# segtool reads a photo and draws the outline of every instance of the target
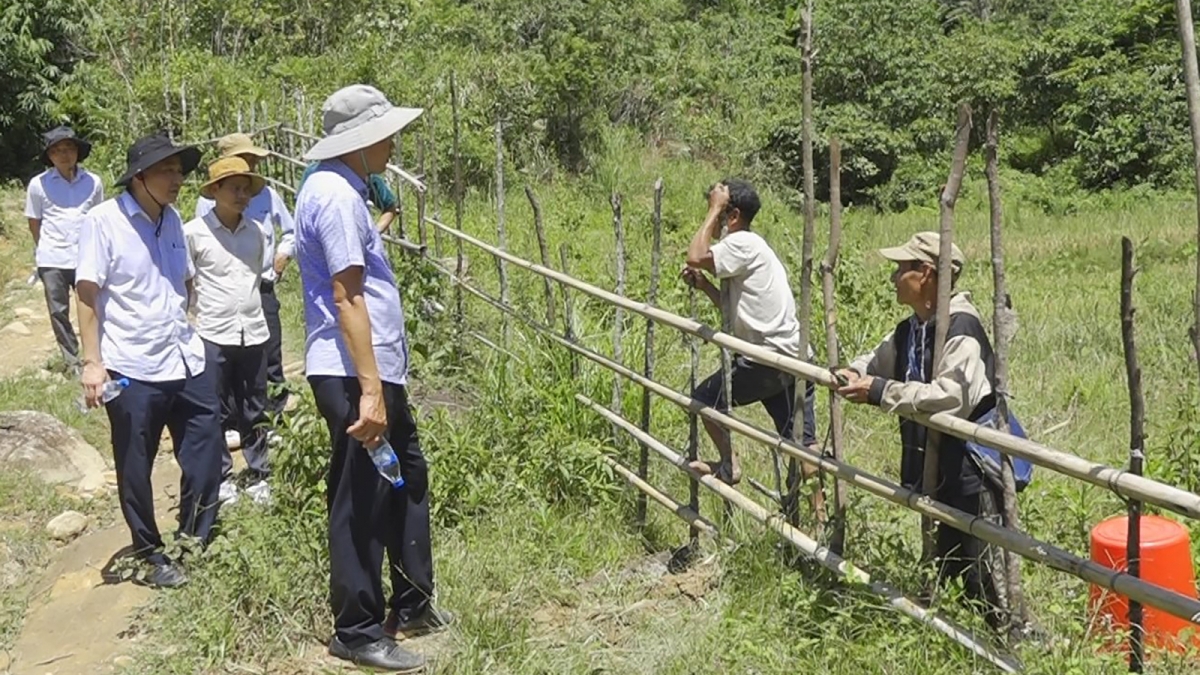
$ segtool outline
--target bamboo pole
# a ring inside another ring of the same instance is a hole
[[[1008,390],[1008,348],[1016,328],[1011,299],[1007,291],[1002,233],[1003,217],[998,166],[999,118],[997,110],[992,109],[987,120],[985,155],[985,172],[987,181],[990,211],[991,257],[993,276],[993,328],[995,367],[995,389],[997,430],[1005,433],[1009,433]],[[1021,580],[1021,557],[1006,551],[1003,583],[1007,590],[1008,611],[1010,624],[1014,626],[1026,623],[1027,614]],[[1002,510],[1005,525],[1014,530],[1021,530],[1016,485],[1011,455],[1004,454],[1002,466],[1003,498]]]
[[[564,308],[564,339],[573,344],[576,339],[576,325],[577,321],[575,312],[573,296],[570,292],[568,284],[561,284]],[[559,247],[560,265],[564,277],[569,277],[569,245],[564,241]],[[576,354],[572,353],[570,364],[572,380],[578,381],[581,375],[580,364]]]
[[[507,241],[505,215],[505,197],[503,131],[501,119],[497,119],[494,126],[495,149],[495,185],[496,193],[495,202],[497,218],[497,237],[499,248],[507,250]],[[501,301],[507,304],[509,300],[509,285],[506,264],[502,258],[494,258],[497,264],[500,288]],[[510,343],[511,335],[511,325],[506,316],[503,322],[503,343],[507,349]]]
[[[1122,497],[1139,499],[1188,517],[1200,518],[1200,496],[1175,487],[1101,464],[1025,439],[1018,438],[944,413],[930,414],[910,414],[894,413],[940,432],[982,444],[1027,460],[1037,465],[1112,491]],[[731,348],[759,362],[827,387],[836,387],[836,380],[828,370],[720,332],[697,321],[620,296],[572,277],[567,273],[549,269],[501,251],[476,238],[436,221],[430,221],[435,227],[492,255],[503,255],[513,265],[552,279],[587,295],[657,321],[721,347]]]
[[[813,100],[812,89],[813,47],[813,0],[808,0],[802,12],[802,156],[804,199],[804,220],[801,246],[800,297],[797,317],[799,325],[799,358],[807,360],[810,344],[813,267],[813,244],[815,224],[815,184],[813,154]],[[799,464],[793,459],[788,462],[787,492],[782,507],[793,527],[799,525],[799,491],[802,475]],[[796,379],[794,389],[792,439],[802,441],[807,413],[806,409],[807,383]],[[813,498],[814,515],[820,523],[824,521],[823,502],[818,489]]]
[[[947,333],[949,328],[949,309],[952,286],[952,254],[954,209],[964,176],[971,131],[971,109],[964,103],[959,106],[956,128],[956,137],[949,177],[940,197],[940,243],[938,263],[937,303],[933,361],[931,373],[936,376],[943,358]],[[939,467],[939,452],[940,434],[934,430],[928,430],[926,440],[922,486],[925,496],[934,497],[940,482]],[[923,560],[932,560],[936,549],[935,523],[927,518],[922,521]]]
[[[656,394],[673,403],[768,447],[777,447],[786,453],[836,475],[849,483],[899,505],[919,512],[984,541],[1017,552],[1023,556],[1194,623],[1200,624],[1200,601],[1081,558],[1022,532],[1014,532],[980,517],[938,502],[890,481],[871,474],[722,413],[655,381],[646,379],[636,372],[602,355],[556,335],[551,330],[453,276],[457,285],[499,310],[510,314],[554,342],[641,386],[651,388]]]
[[[840,367],[840,352],[837,328],[837,314],[835,290],[835,281],[839,254],[842,224],[842,208],[840,190],[840,172],[841,150],[838,138],[830,138],[830,231],[827,252],[821,266],[826,340],[827,363],[832,370]],[[845,489],[840,481],[834,480],[834,511],[829,547],[840,555],[844,549],[847,514]],[[830,448],[825,450],[840,462],[843,457],[843,412],[841,399],[831,392],[829,399]]]
[[[863,587],[875,594],[884,597],[892,607],[922,623],[929,625],[1007,673],[1021,672],[1020,666],[1010,659],[995,652],[969,632],[906,598],[894,588],[872,580],[869,574],[817,542],[805,533],[713,476],[704,474],[690,467],[686,459],[652,436],[642,431],[618,415],[580,394],[576,394],[575,399],[631,435],[644,447],[653,450],[691,478],[700,482],[719,496],[727,504],[744,512],[779,535],[799,552],[814,560],[852,585]]]
[[[662,229],[661,208],[662,204],[663,182],[661,177],[654,183],[654,209],[652,219],[653,228],[651,258],[651,272],[647,300],[648,304],[654,305],[657,301],[660,274]],[[648,378],[654,378],[654,348],[655,322],[647,317],[646,321],[643,374]],[[643,388],[641,404],[641,429],[649,434],[651,428],[651,393]],[[648,450],[643,446],[639,454],[638,475],[644,479],[648,478]],[[640,499],[637,504],[636,521],[640,529],[645,526],[646,508],[645,499]]]
[[[1133,302],[1133,287],[1135,274],[1133,242],[1127,237],[1122,237],[1121,316],[1121,328],[1130,398],[1130,473],[1141,475],[1144,456],[1144,432],[1145,404],[1142,387],[1141,371],[1136,348],[1134,325],[1135,309]],[[1128,623],[1130,627],[1130,643],[1129,672],[1142,673],[1144,669],[1144,644],[1143,608],[1137,600],[1130,599],[1128,606]],[[1135,578],[1140,576],[1140,533],[1141,503],[1137,500],[1128,500],[1127,565],[1128,574]]]
[[[1185,86],[1188,104],[1190,129],[1193,143],[1194,181],[1197,203],[1197,241],[1200,246],[1200,71],[1198,71],[1194,21],[1190,0],[1176,0],[1176,10],[1180,33]],[[1193,324],[1189,331],[1197,364],[1200,367],[1200,251],[1197,257],[1195,288],[1193,295]]]
[[[460,106],[456,75],[452,72],[450,76],[450,84],[452,104],[453,142],[452,150],[453,154],[455,223],[457,231],[462,233],[463,217],[463,204],[464,192],[460,147],[461,139]],[[456,286],[455,298],[456,314],[456,333],[459,339],[464,331],[464,324],[465,320],[462,291],[460,286]],[[456,249],[456,275],[462,279],[464,272],[464,253],[463,240],[458,238]]]
[[[613,223],[615,238],[615,254],[616,294],[623,297],[625,293],[625,243],[622,212],[622,195],[614,192],[611,196],[610,200],[613,216]],[[623,354],[622,346],[624,325],[624,311],[619,305],[615,310],[613,329],[613,359],[618,362],[622,362]],[[622,380],[614,375],[612,389],[612,408],[616,410],[622,410]],[[621,436],[614,430],[614,441],[619,440]]]
[[[640,497],[649,497],[669,510],[690,526],[692,530],[704,533],[715,538],[720,536],[715,524],[705,519],[689,506],[681,504],[642,479],[635,473],[613,458],[605,455],[601,455],[602,459],[617,473],[623,477],[633,486],[639,490]]]
[[[542,209],[539,201],[532,189],[525,184],[525,193],[533,211],[535,231],[539,249],[541,264],[546,267],[550,267],[549,255],[549,248],[543,222]],[[543,277],[546,306],[546,325],[553,326],[556,321],[555,303],[552,284],[549,278]]]

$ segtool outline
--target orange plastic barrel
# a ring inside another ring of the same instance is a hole
[[[1197,597],[1188,530],[1175,521],[1152,515],[1142,515],[1140,522],[1141,556],[1140,577],[1145,581],[1193,598]],[[1091,533],[1091,557],[1094,562],[1112,569],[1126,571],[1127,565],[1128,517],[1109,518],[1095,526]],[[1189,629],[1192,643],[1200,646],[1200,632],[1188,621],[1151,607],[1144,607],[1145,641],[1147,645],[1179,650],[1185,646],[1183,632]],[[1093,584],[1090,589],[1089,616],[1114,629],[1128,630],[1128,598]]]

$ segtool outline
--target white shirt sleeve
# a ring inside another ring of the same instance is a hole
[[[104,193],[102,180],[97,176],[93,176],[95,187],[92,197],[91,206],[96,206],[104,201]]]
[[[28,186],[25,210],[25,218],[41,220],[43,216],[43,206],[44,196],[39,175],[31,180]]]
[[[735,236],[728,236],[713,245],[710,249],[713,256],[714,271],[718,279],[732,278],[740,276],[747,272],[756,252],[751,245],[751,241],[747,238]]]
[[[89,216],[83,219],[80,231],[76,277],[77,281],[91,281],[101,288],[105,288],[111,259],[107,241],[104,236],[101,221],[95,217]]]
[[[276,249],[277,254],[290,258],[294,256],[295,248],[294,220],[287,207],[277,192],[272,189],[272,217],[276,220],[282,234]]]

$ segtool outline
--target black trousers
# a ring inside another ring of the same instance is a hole
[[[383,637],[382,624],[389,606],[404,621],[421,614],[430,602],[434,587],[430,529],[428,466],[419,445],[416,423],[409,408],[405,387],[384,383],[384,395],[389,426],[386,437],[396,452],[406,485],[396,490],[378,474],[365,447],[346,433],[347,428],[357,420],[361,391],[356,378],[309,376],[318,409],[327,422],[333,446],[327,479],[327,505],[329,518],[330,598],[337,638],[352,649]],[[391,573],[392,595],[385,605],[382,587],[383,552],[387,551]]]
[[[751,361],[739,354],[733,356],[731,367],[731,381],[733,392],[733,407],[740,407],[755,402],[761,402],[773,421],[778,434],[782,437],[790,438],[794,424],[795,376],[757,362]],[[721,409],[725,407],[724,380],[722,371],[718,370],[697,385],[691,396],[711,407]],[[806,380],[805,399],[805,415],[802,439],[804,445],[811,445],[816,442],[815,407],[815,386]]]
[[[935,557],[938,564],[940,582],[952,578],[962,578],[967,599],[981,609],[989,626],[995,629],[1002,629],[1007,623],[1006,603],[1003,596],[1005,589],[996,583],[1003,573],[1003,550],[943,523],[938,523],[936,536]],[[976,494],[951,496],[941,494],[937,498],[970,514],[982,517],[1002,526],[1001,498],[990,484],[984,481],[984,487]]]
[[[76,371],[80,368],[79,349],[78,341],[70,320],[70,292],[75,286],[75,269],[48,268],[40,267],[37,271],[42,283],[51,325],[58,345],[67,366]]]
[[[219,422],[219,406],[216,394],[216,369],[209,367],[200,374],[169,382],[147,382],[130,378],[130,386],[106,405],[111,431],[121,510],[131,531],[133,548],[136,555],[156,564],[167,561],[162,552],[164,544],[156,524],[151,476],[153,464],[164,426],[169,430],[173,443],[174,455],[182,471],[180,494],[178,534],[192,536],[207,544],[217,515],[221,459],[224,445]],[[113,380],[124,376],[120,372],[109,372]]]
[[[282,333],[280,317],[280,304],[275,294],[274,283],[263,281],[260,286],[262,306],[270,335],[264,346],[266,357],[266,371],[269,390],[266,412],[276,415],[281,414],[286,406],[289,395],[283,368],[282,345]]]
[[[265,479],[269,474],[268,448],[266,430],[267,383],[265,350],[263,345],[245,347],[221,345],[205,340],[206,362],[209,368],[215,368],[218,375],[215,382],[221,402],[222,428],[238,430],[241,440],[241,450],[254,480]],[[229,450],[227,446],[222,454],[221,474],[223,479],[231,477],[233,464]]]

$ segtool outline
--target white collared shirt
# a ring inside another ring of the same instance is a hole
[[[243,214],[247,218],[259,224],[262,229],[265,239],[262,262],[262,277],[264,281],[275,282],[274,261],[277,252],[290,258],[295,254],[294,220],[283,200],[273,188],[268,185],[251,199]],[[214,208],[214,201],[202,196],[198,198],[194,218],[201,218],[209,214]],[[280,237],[276,240],[276,227],[279,227]]]
[[[221,224],[214,210],[205,216],[190,221],[183,226],[192,265],[195,271],[194,284],[197,329],[203,339],[224,346],[251,346],[265,343],[270,335],[262,309],[260,287],[264,237],[260,224],[243,216],[233,232]]]
[[[77,165],[74,180],[69,181],[53,166],[32,179],[28,186],[25,210],[25,218],[41,220],[40,233],[35,255],[36,265],[41,268],[75,269],[77,263],[79,234],[86,213],[93,207],[103,201],[103,189],[101,179]]]
[[[205,367],[204,346],[199,336],[187,320],[187,297],[186,282],[193,274],[179,213],[171,206],[165,207],[160,232],[156,235],[156,225],[128,192],[93,207],[85,220],[80,235],[77,280],[94,282],[100,289],[96,306],[103,366],[133,379],[154,382],[181,380],[202,373]]]

